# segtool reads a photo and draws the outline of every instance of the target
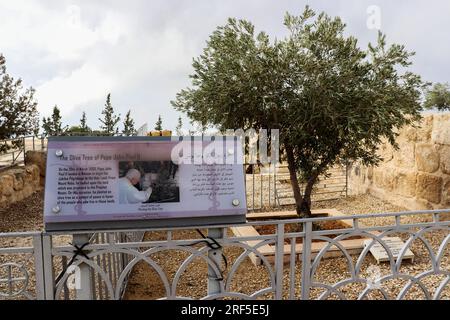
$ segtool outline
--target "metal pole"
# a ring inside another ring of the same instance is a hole
[[[284,224],[280,222],[277,226],[276,240],[275,266],[276,274],[276,283],[275,300],[281,300],[283,296],[283,286],[284,252]]]
[[[348,196],[348,162],[349,161],[345,160],[345,173],[346,177],[345,184],[345,192],[347,198]]]
[[[90,266],[84,263],[79,264],[80,274],[80,288],[76,290],[76,300],[93,300],[93,289],[91,279],[91,271]],[[78,234],[73,236],[73,241],[74,245],[81,246],[88,242],[89,242],[90,238],[88,234]]]
[[[212,266],[208,264],[208,284],[207,288],[208,292],[208,295],[212,295],[217,294],[221,292],[221,280],[217,278],[221,275],[217,275],[216,272]],[[209,249],[208,254],[209,259],[213,261],[220,270],[222,266],[222,256],[223,252],[222,247],[218,249]],[[212,228],[208,230],[208,236],[217,240],[223,238],[224,234],[222,228]]]
[[[303,227],[305,234],[303,239],[302,252],[302,263],[301,286],[301,300],[307,300],[309,299],[311,280],[310,278],[311,274],[311,253],[312,231],[312,222],[308,221],[303,223]]]
[[[45,282],[43,253],[42,238],[42,234],[33,236],[34,259],[35,267],[36,289],[36,298],[39,300],[45,300]]]
[[[254,212],[255,208],[255,178],[254,167],[252,167],[252,209]]]
[[[52,237],[48,235],[42,234],[42,258],[44,277],[44,284],[45,300],[55,300],[55,278],[53,265],[52,246]]]
[[[269,162],[269,176],[268,180],[269,178],[268,187],[268,204],[270,209],[271,207],[271,165]]]
[[[273,199],[274,206],[278,206],[277,201],[277,194],[276,187],[277,171],[277,165],[275,162],[274,167],[274,177],[273,181],[274,181],[273,191],[274,197],[274,201]]]

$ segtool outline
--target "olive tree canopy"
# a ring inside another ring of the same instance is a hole
[[[265,32],[256,33],[253,24],[244,20],[229,19],[227,25],[219,27],[212,33],[202,54],[193,61],[192,86],[179,92],[172,104],[177,110],[184,112],[193,120],[215,126],[222,130],[231,129],[279,129],[282,152],[288,164],[298,213],[308,216],[310,212],[312,190],[319,177],[343,158],[349,161],[361,161],[365,164],[376,164],[381,160],[376,151],[381,139],[386,139],[395,146],[396,130],[404,125],[411,124],[420,118],[420,97],[425,85],[419,76],[409,71],[411,53],[406,51],[404,46],[395,44],[388,46],[384,35],[379,34],[377,43],[364,50],[358,47],[356,37],[344,35],[345,24],[337,17],[333,18],[323,13],[317,14],[307,6],[300,16],[286,14],[284,22],[289,34],[283,39],[272,41]],[[307,185],[302,192],[299,185],[299,176]]]

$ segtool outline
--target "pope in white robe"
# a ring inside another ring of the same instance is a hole
[[[140,172],[135,169],[130,169],[125,176],[119,179],[119,204],[133,204],[146,202],[150,197],[152,192],[152,188],[150,187],[145,190],[139,191],[135,186],[140,180],[141,176]]]

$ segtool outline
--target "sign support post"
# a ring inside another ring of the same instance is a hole
[[[91,278],[91,269],[89,265],[85,263],[81,263],[78,267],[79,267],[79,277],[80,275],[79,284],[79,288],[76,288],[76,300],[93,300],[93,290]],[[89,234],[74,234],[73,237],[73,245],[80,247],[89,242]]]
[[[218,279],[221,275],[217,275],[215,270],[212,266],[208,264],[208,286],[207,284],[208,291],[208,295],[212,295],[221,293],[221,285],[222,279]],[[208,252],[208,257],[221,271],[222,265],[222,258],[223,250],[221,246],[220,248],[216,249],[210,249]],[[209,228],[208,231],[208,236],[212,238],[217,240],[223,238],[224,234],[222,228]]]

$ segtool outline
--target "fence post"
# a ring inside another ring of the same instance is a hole
[[[25,163],[26,144],[26,139],[24,136],[22,139],[23,147],[22,152],[23,150],[23,157]]]
[[[271,207],[271,166],[269,162],[269,167],[268,172],[269,170],[268,177],[268,181],[269,179],[268,186],[268,204],[270,209]]]
[[[81,263],[79,266],[80,274],[80,288],[76,292],[76,300],[93,300],[93,290],[91,278],[91,269],[89,265],[85,263]],[[90,238],[89,234],[74,234],[73,237],[73,244],[79,247],[83,246],[85,243],[89,242]]]
[[[284,260],[284,223],[277,223],[276,241],[275,264],[276,283],[275,300],[281,300],[283,296],[283,282]]]
[[[311,253],[312,231],[312,221],[307,221],[303,223],[303,228],[305,235],[303,239],[302,254],[301,292],[301,300],[309,300],[310,289],[311,283]]]
[[[42,238],[42,261],[43,269],[44,291],[46,300],[55,300],[55,280],[53,267],[52,244],[52,237],[43,233]]]
[[[208,286],[207,284],[208,295],[212,295],[217,294],[221,292],[221,284],[222,280],[217,278],[219,277],[213,267],[208,264]],[[223,251],[222,247],[217,249],[210,249],[208,252],[208,258],[213,261],[220,270],[222,266],[222,257]],[[223,228],[209,228],[208,231],[208,236],[214,239],[218,240],[224,237]]]
[[[345,192],[347,198],[348,196],[348,173],[349,175],[348,169],[349,163],[348,165],[348,161],[346,158],[345,163],[345,173],[346,177],[345,184]]]
[[[42,233],[33,236],[34,263],[35,264],[36,292],[36,296],[37,300],[45,300],[45,290],[44,271],[43,252],[42,237]]]
[[[278,164],[274,163],[274,176],[273,180],[274,182],[273,191],[274,197],[273,202],[275,207],[277,207],[279,206],[277,202],[277,193],[276,188],[277,170],[277,165]]]

